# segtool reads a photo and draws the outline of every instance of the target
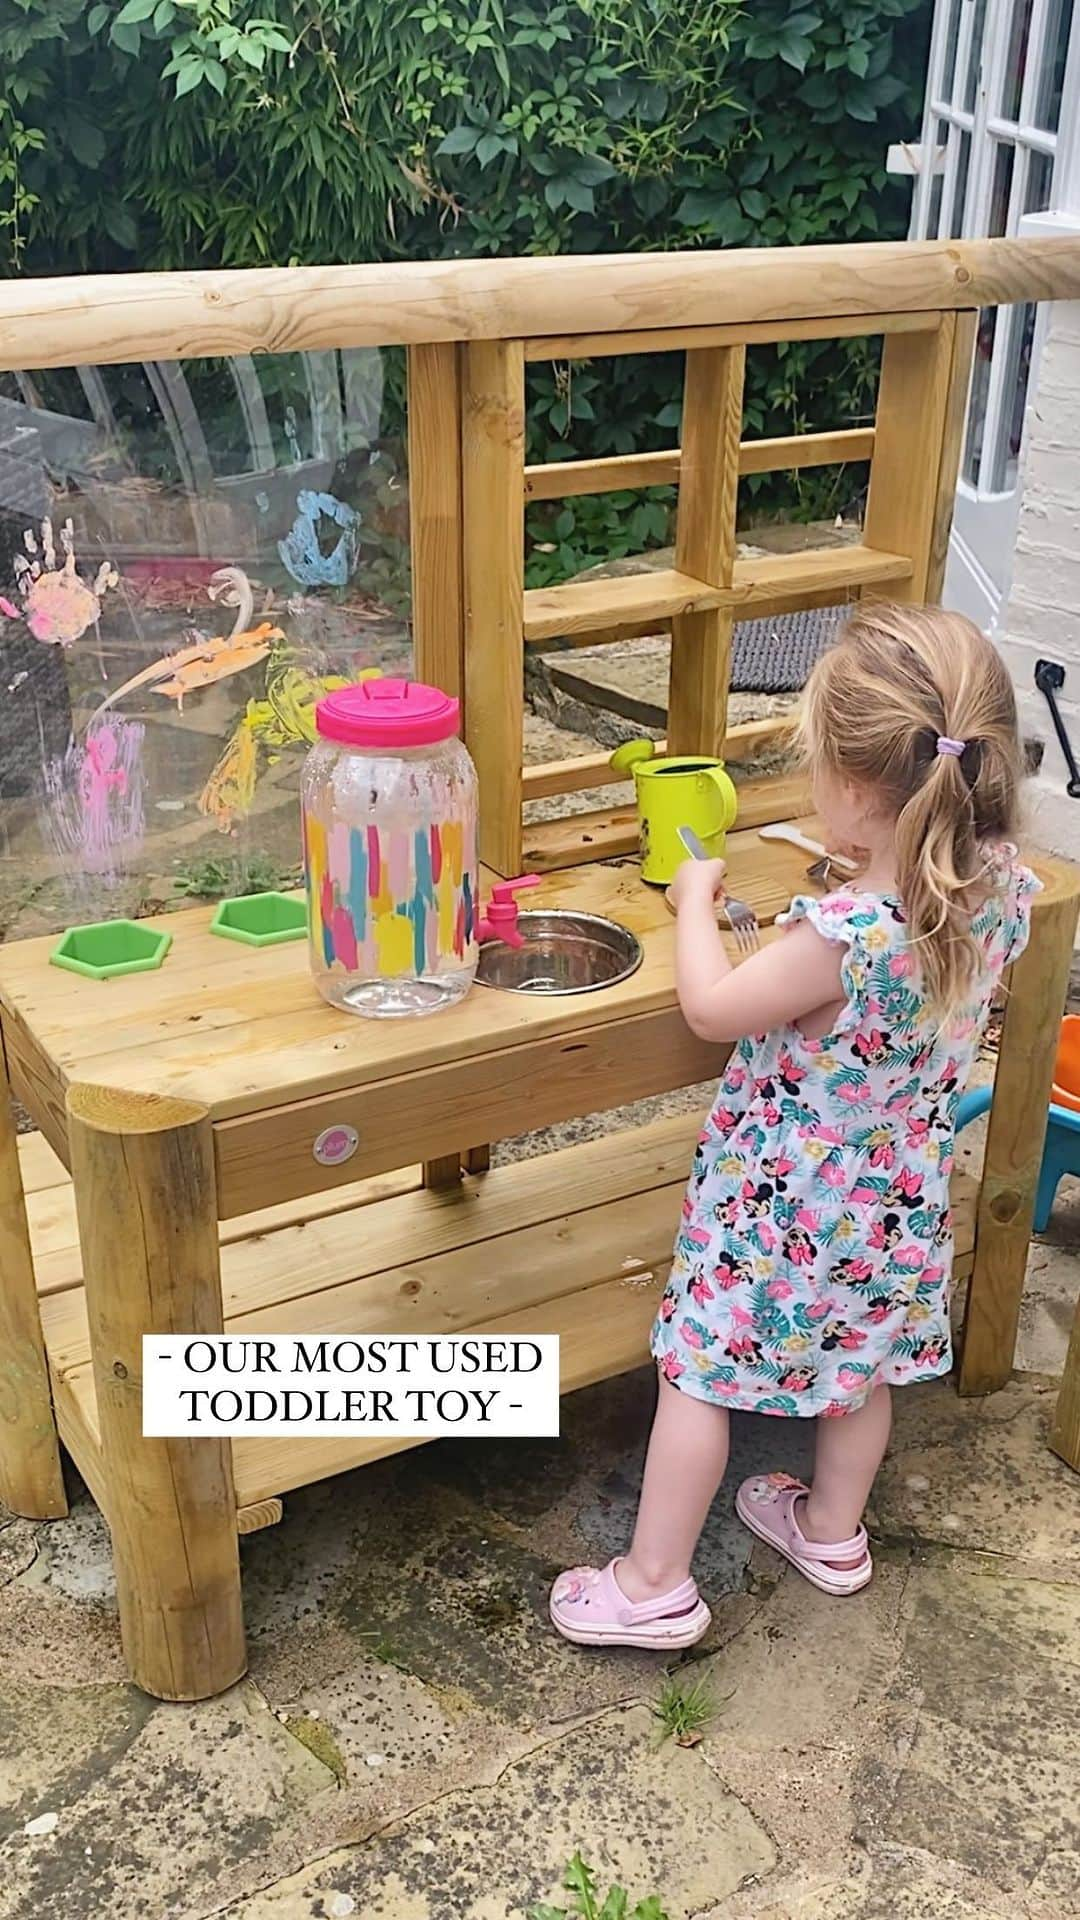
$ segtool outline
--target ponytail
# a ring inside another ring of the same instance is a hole
[[[995,845],[1015,834],[1021,768],[1013,684],[996,650],[971,622],[951,612],[869,604],[859,608],[812,674],[804,702],[803,735],[807,751],[839,776],[869,788],[894,819],[898,885],[927,1000],[944,1022],[963,1008],[975,976],[978,954],[970,923],[986,895],[988,865]]]
[[[924,780],[901,809],[896,822],[897,879],[912,943],[917,947],[926,1000],[946,1017],[964,1001],[976,969],[977,951],[970,929],[973,895],[983,864],[978,847],[972,798],[958,757],[935,751],[934,763]]]

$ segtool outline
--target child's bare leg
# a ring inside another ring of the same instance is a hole
[[[628,1599],[636,1602],[668,1593],[688,1577],[694,1550],[727,1465],[729,1441],[729,1416],[723,1408],[682,1393],[661,1375],[657,1409],[652,1427],[635,1530],[629,1554],[618,1564],[617,1583]]]
[[[818,1543],[851,1540],[859,1525],[874,1481],[885,1452],[891,1428],[891,1402],[889,1388],[879,1385],[856,1412],[817,1421],[814,1475],[811,1489],[798,1514],[798,1524],[806,1537]]]

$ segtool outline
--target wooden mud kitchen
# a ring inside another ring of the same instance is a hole
[[[481,858],[487,878],[542,872],[537,901],[609,915],[639,936],[644,963],[621,984],[577,998],[475,991],[431,1020],[367,1021],[335,1012],[314,991],[303,944],[253,948],[209,936],[209,908],[167,916],[173,947],[161,970],[98,982],[48,965],[53,939],[20,941],[0,951],[0,1014],[8,1083],[40,1131],[15,1139],[6,1085],[0,1103],[0,1495],[16,1513],[46,1518],[66,1512],[59,1445],[66,1447],[106,1517],[113,1541],[124,1646],[132,1678],[157,1697],[193,1701],[225,1688],[246,1669],[238,1536],[279,1519],[282,1495],[407,1443],[388,1437],[143,1439],[141,1425],[143,1334],[452,1332],[559,1333],[565,1391],[642,1364],[698,1122],[678,1117],[488,1171],[488,1143],[717,1076],[725,1051],[695,1039],[682,1020],[673,989],[673,923],[661,893],[640,881],[632,806],[523,825],[525,804],[611,782],[606,757],[522,769],[523,651],[559,637],[581,646],[670,630],[669,751],[725,755],[739,785],[739,820],[727,843],[731,884],[767,928],[804,881],[805,853],[757,837],[761,824],[807,816],[810,802],[799,777],[746,772],[770,728],[726,726],[732,621],[874,595],[921,603],[940,594],[978,308],[1080,296],[1080,240],[1040,239],[139,275],[7,282],[0,290],[0,367],[30,368],[402,344],[407,348],[416,677],[458,696],[480,782]],[[981,1394],[1004,1384],[1012,1363],[1052,1068],[1080,895],[1079,872],[1046,859],[1030,947],[1011,975],[981,1186],[956,1176],[956,1273],[969,1279],[959,1388]],[[686,353],[682,448],[669,452],[528,468],[524,458],[524,364],[675,350]],[[525,500],[663,483],[679,485],[677,544],[672,568],[525,592],[522,556]],[[884,338],[875,425],[775,440],[742,440],[742,380],[748,345],[842,336]],[[871,463],[861,543],[764,557],[737,557],[735,518],[739,474],[856,460]],[[321,1164],[312,1143],[335,1128],[355,1128],[359,1145],[346,1164]]]

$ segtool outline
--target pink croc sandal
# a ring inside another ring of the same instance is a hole
[[[691,1577],[663,1597],[632,1604],[617,1586],[615,1559],[602,1569],[578,1566],[558,1576],[549,1599],[552,1622],[562,1636],[576,1644],[626,1646],[663,1650],[684,1648],[697,1642],[705,1633],[712,1619],[708,1609]]]
[[[751,1532],[785,1557],[806,1579],[827,1594],[852,1595],[866,1586],[872,1578],[873,1568],[866,1531],[862,1525],[850,1540],[822,1544],[808,1540],[800,1529],[796,1515],[797,1504],[809,1491],[803,1483],[781,1472],[744,1480],[735,1497],[736,1513]],[[855,1564],[841,1568],[829,1563],[849,1559]]]

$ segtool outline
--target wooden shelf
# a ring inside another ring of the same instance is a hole
[[[649,1329],[666,1276],[688,1168],[701,1120],[695,1112],[504,1167],[446,1193],[423,1188],[384,1200],[367,1211],[362,1233],[349,1213],[305,1217],[265,1232],[262,1220],[251,1221],[246,1238],[223,1240],[221,1259],[227,1333],[367,1334],[382,1331],[556,1333],[563,1339],[561,1389],[568,1391],[641,1364],[647,1359]],[[100,1446],[84,1293],[76,1248],[71,1250],[67,1286],[42,1296],[42,1318],[62,1434],[97,1498],[101,1487]],[[232,1444],[241,1530],[273,1522],[258,1507],[287,1491],[412,1444],[387,1436],[326,1435],[301,1440],[247,1437]],[[975,1182],[957,1174],[953,1188],[958,1277],[970,1268],[976,1198]],[[29,1179],[44,1165],[43,1143],[34,1135],[20,1152]],[[66,1177],[55,1161],[48,1170],[49,1192],[63,1189]],[[408,1246],[407,1265],[397,1257]]]
[[[827,604],[831,595],[840,601],[858,588],[884,586],[909,579],[914,567],[909,557],[856,545],[736,560],[731,588],[715,588],[673,569],[659,569],[628,576],[581,581],[525,592],[524,635],[529,644],[559,638],[589,644],[661,629],[681,614],[730,606],[742,617],[760,617],[794,604]]]
[[[659,569],[628,576],[579,581],[556,587],[527,590],[524,596],[524,633],[527,641],[534,642],[557,637],[590,636],[601,630],[609,637],[617,637],[622,624],[639,628],[644,621],[667,621],[679,614],[718,607],[723,599],[722,591],[671,569]]]

